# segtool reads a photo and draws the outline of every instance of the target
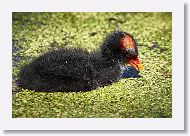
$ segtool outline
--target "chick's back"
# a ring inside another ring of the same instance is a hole
[[[86,51],[78,49],[65,49],[61,50],[57,50],[46,53],[43,55],[37,58],[28,65],[24,66],[21,70],[19,74],[19,85],[23,87],[24,88],[47,91],[52,89],[53,92],[55,88],[57,90],[66,89],[64,88],[63,88],[62,84],[65,84],[65,86],[72,86],[77,89],[77,86],[74,84],[78,84],[79,87],[78,87],[79,91],[82,88],[79,88],[80,87],[90,86],[89,80],[91,80],[91,66],[89,63],[89,53]]]

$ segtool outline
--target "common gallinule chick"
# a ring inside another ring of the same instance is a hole
[[[23,88],[38,91],[43,91],[52,92],[59,91],[63,92],[78,91],[87,91],[96,89],[98,87],[104,86],[117,81],[120,79],[122,74],[124,65],[129,64],[138,71],[143,69],[138,57],[138,53],[137,44],[134,38],[129,34],[125,32],[121,31],[115,31],[107,36],[100,47],[100,49],[95,52],[89,53],[88,51],[80,49],[64,49],[51,51],[37,58],[29,64],[21,68],[19,75],[18,84]]]

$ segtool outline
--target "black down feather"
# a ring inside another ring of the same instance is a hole
[[[64,49],[52,51],[45,54],[37,58],[29,64],[21,68],[21,70],[19,74],[18,85],[25,89],[29,89],[37,91],[44,91],[51,92],[60,91],[64,92],[77,91],[87,91],[95,89],[98,87],[107,85],[120,79],[122,72],[122,67],[124,62],[123,60],[126,56],[127,52],[123,50],[119,47],[119,38],[129,34],[121,31],[117,31],[107,36],[107,37],[101,46],[101,48],[98,52],[90,53],[89,52],[81,49]],[[136,49],[131,53],[136,56],[138,53]]]

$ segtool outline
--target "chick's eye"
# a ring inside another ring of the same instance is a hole
[[[131,57],[131,56],[130,52],[126,51],[128,52],[125,52],[125,57]]]
[[[138,55],[138,51],[136,50],[134,49],[136,48],[127,48],[129,49],[125,49],[125,57],[136,57]]]
[[[126,57],[130,56],[130,51],[127,49],[123,49],[122,51],[124,56]]]

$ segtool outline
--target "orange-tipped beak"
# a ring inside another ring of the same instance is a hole
[[[140,61],[138,57],[134,58],[132,58],[128,59],[128,63],[138,71],[144,70],[144,68],[142,64],[141,65]]]

